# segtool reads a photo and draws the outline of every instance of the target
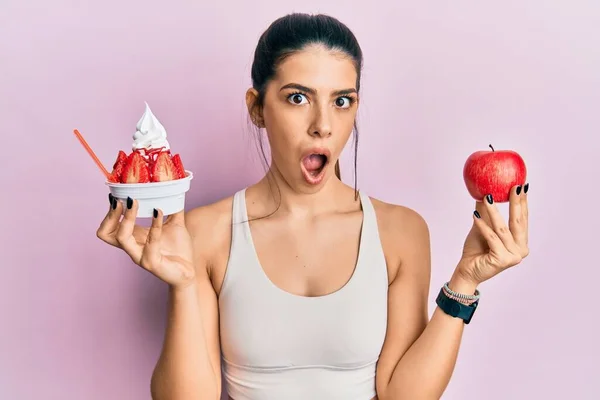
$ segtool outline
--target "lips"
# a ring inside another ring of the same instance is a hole
[[[327,166],[331,157],[330,150],[323,148],[313,148],[303,153],[301,160],[301,169],[306,182],[312,185],[315,185],[320,183],[324,177]]]

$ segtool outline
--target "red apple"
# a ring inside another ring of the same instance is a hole
[[[508,202],[511,188],[516,185],[523,185],[526,180],[526,167],[524,162],[520,155],[514,151],[510,150],[496,150],[490,145],[491,150],[478,151],[470,155],[465,163],[463,171],[463,177],[467,188],[471,196],[478,201],[482,201],[487,194],[491,194],[495,202]]]

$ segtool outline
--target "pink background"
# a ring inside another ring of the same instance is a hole
[[[94,231],[109,206],[102,177],[71,132],[79,128],[107,166],[112,162],[118,149],[127,149],[146,100],[166,127],[172,144],[196,176],[187,202],[190,209],[228,195],[259,178],[262,171],[252,137],[247,129],[243,94],[249,84],[249,69],[258,37],[272,20],[291,11],[327,12],[347,23],[358,37],[365,53],[363,104],[360,112],[359,187],[374,197],[416,208],[428,220],[432,234],[433,268],[431,300],[456,265],[474,208],[462,181],[462,165],[469,154],[493,143],[497,149],[511,148],[521,153],[529,167],[531,224],[531,256],[518,267],[481,286],[483,297],[477,316],[466,331],[457,368],[444,399],[453,400],[473,396],[487,400],[528,399],[599,399],[598,375],[598,286],[598,167],[600,116],[600,5],[592,1],[417,2],[393,1],[352,5],[347,1],[294,3],[274,1],[251,2],[159,1],[41,1],[4,0],[0,9],[0,130],[3,143],[10,145],[1,158],[2,197],[1,263],[0,399],[40,399],[149,399],[149,378],[160,349],[164,328],[166,286],[131,263],[126,255],[97,241]],[[352,183],[350,152],[343,159],[343,176]]]

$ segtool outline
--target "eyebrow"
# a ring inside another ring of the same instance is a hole
[[[316,93],[316,90],[296,83],[291,83],[286,85],[285,85],[279,90],[281,91],[285,89],[295,89],[303,91],[313,95]],[[347,88],[349,89],[345,89],[339,90],[334,92],[333,95],[338,96],[350,94],[355,93],[358,91],[354,88]]]

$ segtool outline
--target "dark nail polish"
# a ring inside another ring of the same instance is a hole
[[[476,210],[475,209],[474,214],[476,218],[481,218],[481,217],[480,213]]]
[[[153,214],[154,218],[157,218],[158,216],[158,211],[157,209],[153,209]]]
[[[111,193],[109,193],[108,196],[109,200],[109,204],[112,205],[113,201],[113,197]]]
[[[522,187],[520,184],[516,189],[516,194],[519,195],[520,195],[522,188]]]
[[[525,183],[524,189],[524,193],[527,193],[529,188],[529,183],[527,183],[526,185]]]
[[[127,209],[131,209],[133,204],[133,199],[130,197],[128,197],[127,200]]]
[[[489,204],[493,204],[493,198],[491,194],[488,194],[486,197],[487,200]]]
[[[115,210],[117,206],[118,201],[117,198],[113,197],[112,202],[112,209]]]

